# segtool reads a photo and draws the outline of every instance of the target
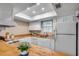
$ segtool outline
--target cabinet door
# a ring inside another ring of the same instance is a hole
[[[0,24],[3,25],[11,26],[15,26],[16,24],[13,19],[13,8],[11,4],[6,4],[2,3],[1,5],[0,3]]]
[[[0,4],[0,19],[2,20],[7,18],[12,17],[13,10],[12,12],[12,10],[13,8],[11,4]]]
[[[73,23],[74,22],[74,18],[73,15],[68,15],[70,16],[66,16],[58,17],[57,20],[58,23],[66,23],[70,22]]]
[[[73,23],[74,21],[73,15],[69,15],[71,16],[64,16],[63,18],[63,22],[69,22]]]
[[[38,39],[38,45],[43,47],[50,48],[50,40],[46,39],[47,40],[43,39]]]

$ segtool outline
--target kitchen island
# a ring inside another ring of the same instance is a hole
[[[31,43],[31,48],[29,50],[29,56],[66,56],[66,54],[59,52],[54,52],[53,50],[53,53],[50,49],[41,47],[36,45],[32,45]],[[20,52],[17,47],[19,43],[19,42],[11,44],[9,44],[1,40],[0,41],[0,56],[19,56]]]

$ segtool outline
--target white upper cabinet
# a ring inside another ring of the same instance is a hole
[[[13,6],[12,5],[7,3],[2,3],[4,4],[0,4],[0,27],[1,25],[4,26],[15,26],[16,24],[13,20]]]
[[[69,15],[71,16],[66,16],[58,17],[57,20],[58,23],[62,23],[67,22],[65,23],[72,22],[72,24],[75,20],[73,15]]]
[[[72,22],[73,24],[74,20],[74,16],[72,15],[68,16],[64,16],[63,19],[64,22]]]
[[[0,4],[0,20],[6,19],[7,18],[12,17],[12,15],[13,9],[12,11],[13,8],[11,4],[3,3],[5,4]]]
[[[29,25],[29,30],[41,30],[41,22],[40,21],[36,21],[34,22],[30,22]]]

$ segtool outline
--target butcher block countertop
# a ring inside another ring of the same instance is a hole
[[[31,43],[31,48],[29,50],[29,56],[68,56],[66,54],[59,52],[54,52],[53,50],[53,52],[50,50],[46,48],[35,45],[32,45]],[[5,42],[0,40],[0,56],[19,56],[20,52],[17,47],[19,43],[17,43],[9,44]]]

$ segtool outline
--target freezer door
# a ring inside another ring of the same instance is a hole
[[[76,35],[57,35],[55,43],[55,51],[63,52],[70,55],[76,55]]]
[[[68,22],[70,23],[57,23],[56,30],[58,35],[59,34],[76,34],[76,23],[72,23]]]

